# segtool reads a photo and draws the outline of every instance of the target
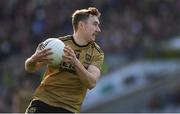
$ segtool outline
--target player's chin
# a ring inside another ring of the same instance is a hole
[[[95,41],[96,37],[97,36],[93,35],[92,34],[91,41]]]

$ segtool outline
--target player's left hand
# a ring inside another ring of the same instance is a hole
[[[64,49],[63,61],[67,63],[69,63],[73,65],[78,61],[78,60],[75,53],[69,46],[65,46]]]

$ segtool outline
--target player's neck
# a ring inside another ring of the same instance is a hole
[[[88,43],[83,36],[76,32],[76,33],[73,34],[74,39],[77,44],[83,46],[83,45],[87,45]]]

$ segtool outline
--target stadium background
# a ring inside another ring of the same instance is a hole
[[[96,88],[89,92],[82,107],[83,112],[180,112],[180,86],[179,82],[180,66],[180,36],[180,0],[74,0],[76,1],[68,0],[0,0],[0,85],[0,112],[23,112],[25,107],[27,106],[34,90],[40,82],[43,70],[43,69],[33,74],[25,73],[24,66],[24,61],[35,51],[37,44],[49,37],[56,37],[68,34],[72,34],[71,15],[75,9],[86,8],[90,6],[94,6],[98,8],[102,14],[100,21],[101,21],[101,25],[102,33],[98,36],[97,41],[105,53],[105,64],[104,62],[102,77],[96,87]]]

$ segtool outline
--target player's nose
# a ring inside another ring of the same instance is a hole
[[[97,28],[97,32],[101,32],[101,30],[98,26]]]

